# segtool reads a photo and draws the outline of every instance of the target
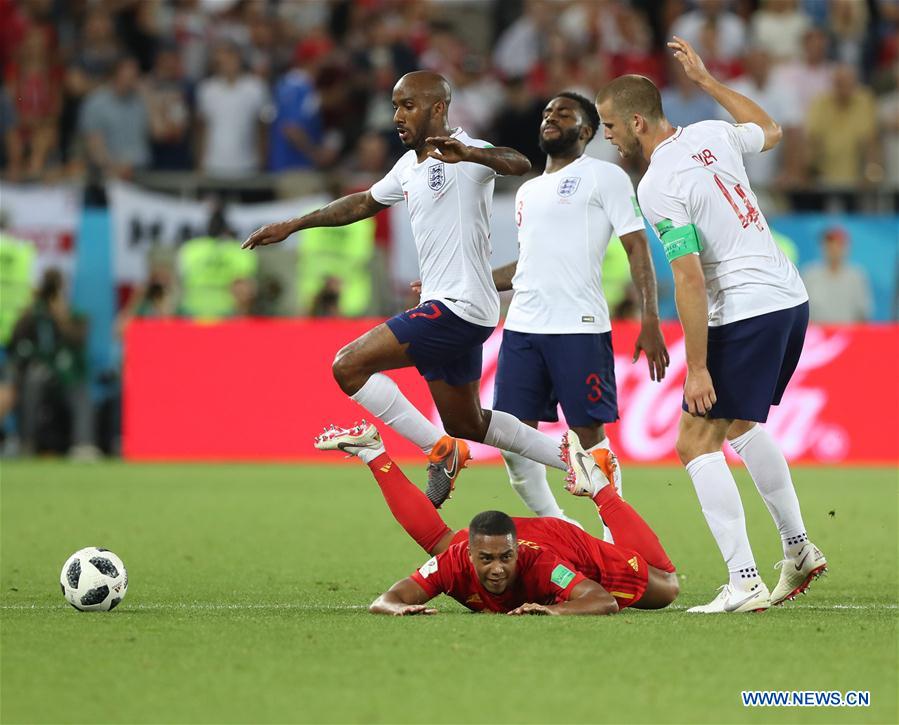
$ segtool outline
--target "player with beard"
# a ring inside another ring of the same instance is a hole
[[[457,476],[470,457],[464,438],[485,443],[561,469],[557,441],[526,426],[508,413],[481,409],[479,393],[483,344],[499,321],[499,298],[491,276],[489,235],[494,181],[497,175],[520,175],[531,169],[528,159],[513,149],[492,147],[489,143],[469,137],[461,128],[451,129],[446,118],[452,94],[446,79],[432,72],[418,71],[404,75],[393,89],[394,120],[400,140],[408,150],[388,174],[367,191],[348,195],[304,216],[264,226],[252,234],[242,246],[250,249],[282,241],[290,235],[307,228],[348,225],[404,200],[409,211],[422,281],[421,304],[382,323],[339,350],[332,366],[334,378],[345,393],[429,456],[427,496],[437,508],[448,498]],[[406,399],[392,380],[382,371],[415,366],[426,380],[446,430],[445,435]],[[352,434],[332,428],[315,441],[318,449],[340,449],[352,444]]]
[[[511,414],[536,429],[539,421],[558,421],[557,409],[560,404],[567,423],[590,452],[611,448],[603,425],[619,419],[609,310],[602,289],[602,262],[612,234],[618,234],[627,253],[632,276],[642,300],[642,325],[633,354],[633,362],[645,351],[651,380],[662,380],[669,360],[659,323],[656,281],[644,227],[631,180],[620,167],[585,155],[585,148],[599,128],[599,116],[592,102],[575,92],[556,95],[544,108],[538,144],[548,157],[544,174],[523,184],[516,194],[515,210],[519,244],[519,260],[492,272],[497,290],[515,290],[505,323],[496,377],[494,409]],[[514,490],[536,515],[565,518],[547,483],[545,467],[514,452],[502,452]],[[621,477],[616,467],[616,487],[621,493]]]
[[[626,75],[615,79],[600,91],[596,103],[607,137],[624,157],[643,156],[650,164],[637,189],[642,209],[657,230],[673,273],[677,308],[684,332],[687,371],[676,450],[693,482],[704,515],[728,568],[729,580],[711,602],[687,610],[696,613],[757,611],[793,598],[828,568],[824,555],[808,538],[787,462],[774,440],[758,423],[765,422],[771,406],[779,403],[800,359],[809,315],[808,295],[796,268],[779,249],[749,183],[742,155],[766,151],[779,143],[783,130],[759,105],[714,79],[690,44],[676,36],[668,44],[689,79],[727,110],[737,122],[704,121],[675,129],[665,117],[658,88],[644,76]],[[778,584],[770,593],[759,575],[749,541],[739,492],[722,450],[725,437],[745,463],[778,528],[784,552]]]

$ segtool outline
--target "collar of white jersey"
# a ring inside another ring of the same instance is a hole
[[[580,162],[589,156],[585,153],[580,156],[574,159],[570,162],[564,166],[556,170],[551,172],[544,170],[542,176],[554,175],[563,171]]]
[[[665,146],[678,139],[683,131],[683,127],[678,126],[675,133],[657,145],[653,151],[650,157],[650,163],[657,152]]]

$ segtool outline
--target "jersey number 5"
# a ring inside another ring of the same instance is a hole
[[[753,206],[752,202],[739,183],[735,185],[734,189],[737,194],[742,200],[746,208],[746,214],[743,214],[725,185],[717,174],[714,174],[714,178],[717,185],[720,190],[741,222],[742,228],[746,229],[750,224],[754,224],[758,230],[763,231],[765,227],[761,224],[759,211]]]

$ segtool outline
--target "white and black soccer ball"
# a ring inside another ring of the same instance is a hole
[[[61,571],[60,582],[63,595],[72,606],[81,611],[108,611],[114,609],[126,595],[128,584],[128,575],[122,560],[115,554],[107,549],[92,547],[87,547],[72,554],[65,563]]]

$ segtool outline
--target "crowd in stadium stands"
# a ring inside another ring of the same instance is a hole
[[[1,110],[4,177],[13,180],[54,179],[75,174],[96,182],[109,177],[132,178],[147,170],[195,170],[208,177],[233,181],[267,172],[335,171],[360,176],[364,185],[402,151],[393,132],[390,90],[400,74],[425,67],[445,74],[455,88],[450,119],[472,134],[525,150],[539,169],[543,161],[536,145],[538,109],[554,92],[574,88],[592,96],[609,78],[628,72],[643,73],[664,87],[665,112],[676,125],[725,114],[686,80],[663,46],[673,33],[693,42],[713,73],[760,101],[784,126],[788,136],[781,155],[761,155],[751,168],[756,186],[792,191],[787,202],[796,209],[822,205],[821,189],[844,195],[845,206],[854,204],[851,190],[862,185],[899,187],[899,96],[897,92],[899,4],[892,0],[473,0],[466,2],[412,0],[0,0],[0,61],[4,69]],[[594,154],[610,154],[609,147],[598,141]]]
[[[767,210],[863,210],[865,195],[880,194],[894,210],[899,202],[899,1],[881,0],[0,0],[0,176],[8,182],[52,182],[73,179],[85,182],[85,203],[105,205],[104,181],[117,177],[164,189],[166,175],[197,177],[222,200],[266,200],[324,191],[334,196],[370,187],[403,151],[394,129],[390,92],[399,75],[422,67],[444,74],[454,87],[449,119],[472,135],[523,151],[538,172],[545,163],[536,141],[541,108],[559,90],[576,90],[591,98],[609,79],[626,72],[648,75],[662,88],[664,109],[678,126],[728,115],[686,79],[663,45],[674,34],[692,42],[714,74],[764,106],[784,126],[785,140],[776,151],[748,158],[748,173]],[[282,257],[242,253],[218,206],[205,234],[186,241],[171,255],[150,256],[147,281],[122,299],[117,329],[136,316],[184,315],[204,319],[293,312],[325,316],[391,313],[410,300],[384,294],[390,233],[387,213],[348,228],[307,231],[287,277]],[[68,307],[64,280],[51,269],[32,298],[27,269],[33,250],[4,234],[2,345],[9,353],[0,375],[0,419],[17,399],[23,450],[91,451],[102,426],[88,400],[84,363],[87,321]],[[821,238],[824,261],[803,270],[817,321],[851,322],[868,319],[872,308],[864,272],[846,263],[847,233],[832,227]],[[604,285],[617,317],[634,316],[638,307],[624,257],[616,258],[614,244],[607,255]],[[620,164],[617,152],[600,137],[588,147],[588,153]],[[644,170],[638,161],[626,168],[636,179]],[[66,420],[65,431],[46,424]],[[789,255],[790,240],[778,239]]]

